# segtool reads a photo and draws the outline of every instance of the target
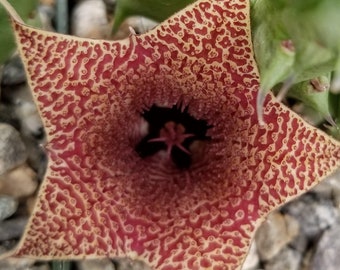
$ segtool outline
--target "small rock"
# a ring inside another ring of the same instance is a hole
[[[23,64],[21,59],[18,55],[14,55],[9,61],[4,64],[2,76],[1,81],[1,86],[17,85],[25,82],[26,80],[26,76]]]
[[[288,247],[286,247],[281,250],[281,252],[274,257],[269,261],[265,263],[264,270],[299,270],[302,258],[302,255],[297,251]],[[325,269],[326,270],[326,268],[321,268],[317,270]]]
[[[0,103],[0,123],[5,123],[10,125],[14,127],[15,129],[19,130],[20,126],[19,120],[17,118],[14,111],[13,107],[9,105],[7,105]]]
[[[0,263],[0,270],[35,270],[34,265],[33,267],[34,261],[35,260],[24,258],[19,258],[21,259],[15,258],[7,258],[9,259],[1,260]]]
[[[39,143],[39,141],[31,137],[25,137],[24,135],[23,140],[27,148],[28,156],[27,163],[33,170],[37,172],[37,176],[39,180],[42,179],[45,174],[46,169],[47,165],[47,156],[43,146],[45,142]]]
[[[333,270],[338,270],[340,265],[340,258],[339,254],[340,248],[340,243],[339,239],[340,233],[340,223],[338,222],[328,230],[325,231],[318,242],[316,251],[309,270],[318,270],[322,269]]]
[[[105,3],[108,14],[113,14],[116,6],[116,2],[118,1],[115,0],[104,0],[104,4]]]
[[[28,166],[24,164],[10,171],[5,174],[0,176],[0,194],[5,194],[11,196],[15,198],[21,198],[29,196],[33,194],[37,188],[38,184],[36,177],[36,173]]]
[[[78,3],[73,10],[71,18],[71,33],[76,36],[87,38],[100,39],[107,39],[109,36],[111,31],[111,27],[107,18],[107,13],[105,3],[101,0],[83,0]]]
[[[113,264],[111,260],[107,259],[103,259],[99,260],[84,260],[77,262],[78,269],[81,270],[115,270],[114,264]]]
[[[311,192],[304,195],[293,201],[282,208],[282,211],[289,214],[295,218],[299,222],[301,226],[301,231],[311,240],[319,236],[322,232],[324,230],[334,224],[339,216],[338,212],[335,208],[331,199],[328,199]]]
[[[313,256],[315,252],[314,248],[309,248],[304,254],[301,264],[301,270],[311,270],[311,267],[310,269],[311,262],[313,258]],[[325,270],[327,270],[326,268]]]
[[[296,220],[292,217],[288,215],[284,215],[277,211],[270,214],[265,222],[261,225],[257,231],[255,236],[255,240],[257,247],[258,252],[260,256],[261,260],[268,260],[272,258],[279,253],[282,248],[293,240],[297,235],[299,231],[299,225]]]
[[[17,116],[20,121],[21,126],[20,131],[24,137],[32,137],[38,140],[40,140],[44,139],[44,133],[43,124],[39,114],[35,105],[33,101],[29,100],[25,101],[23,100],[15,106],[15,111]]]
[[[11,126],[7,124],[0,123],[0,175],[13,168],[25,162],[27,158],[26,148],[24,144],[18,131]]]
[[[1,256],[9,251],[13,250],[17,244],[18,243],[17,239],[13,239],[11,240],[1,241],[0,246],[0,256]],[[2,262],[2,260],[0,260],[0,262]],[[1,222],[0,225],[1,227]],[[0,264],[1,266],[1,263]],[[1,270],[1,267],[0,268]]]
[[[18,205],[18,201],[11,197],[10,196],[0,195],[0,221],[1,221],[9,217],[16,212]]]
[[[151,270],[151,268],[145,263],[141,261],[137,260],[132,260],[127,258],[125,259],[117,259],[113,260],[113,262],[115,266],[115,270]]]
[[[250,249],[244,262],[242,266],[242,270],[253,270],[258,269],[259,261],[259,255],[258,255],[255,241],[253,241],[251,245]]]
[[[0,224],[0,241],[5,241],[19,238],[22,234],[25,227],[27,223],[27,218],[25,217],[17,217],[19,218],[15,218],[3,221]]]
[[[319,194],[328,195],[329,198],[332,198],[334,204],[339,210],[340,208],[340,170],[337,170],[335,173],[323,181],[318,185],[313,190]]]
[[[300,253],[304,253],[307,248],[309,244],[309,240],[305,234],[303,233],[301,233],[301,226],[300,224],[300,229],[298,234],[289,244],[290,247],[300,252]]]
[[[41,28],[48,31],[55,31],[54,27],[53,26],[53,22],[52,22],[55,17],[56,12],[55,3],[56,5],[55,0],[40,0],[40,4],[38,7],[38,13],[41,24]]]
[[[37,196],[34,195],[32,196],[28,198],[27,197],[26,204],[26,209],[28,214],[30,215],[32,214],[37,200]]]

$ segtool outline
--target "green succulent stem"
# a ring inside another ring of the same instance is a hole
[[[71,262],[69,261],[52,261],[52,270],[70,270],[71,268]]]
[[[306,105],[313,108],[320,113],[329,121],[331,108],[328,99],[329,91],[340,91],[340,26],[340,0],[305,0],[301,1],[291,0],[251,0],[251,20],[254,50],[260,73],[261,83],[261,96],[265,95],[279,84],[290,81],[292,85],[289,95],[300,100]],[[330,86],[322,94],[311,91],[313,87],[309,82],[322,78],[326,75]],[[261,109],[265,98],[259,98],[257,107]],[[259,119],[262,119],[262,111],[258,110]],[[340,113],[336,113],[334,118],[340,118]]]

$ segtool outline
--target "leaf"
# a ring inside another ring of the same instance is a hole
[[[13,31],[6,15],[6,11],[0,6],[0,35],[1,39],[0,48],[0,63],[2,63],[9,58],[11,53],[15,50],[15,43],[13,33]],[[24,20],[28,19],[32,11],[37,7],[38,0],[10,0],[9,2],[12,4],[19,14]]]
[[[283,204],[312,188],[340,166],[340,144],[319,130],[309,125],[269,94],[264,102],[263,117],[266,125],[259,125],[256,113],[256,101],[260,88],[259,76],[252,49],[248,0],[229,1],[199,0],[168,19],[148,33],[119,41],[111,41],[84,39],[38,30],[18,22],[12,10],[12,20],[34,98],[44,122],[48,141],[46,148],[49,158],[48,168],[31,218],[22,240],[12,255],[18,257],[32,257],[41,260],[99,258],[120,256],[143,260],[156,269],[240,269],[256,230],[269,213]],[[195,140],[185,148],[193,162],[184,168],[174,162],[172,150],[150,149],[151,155],[143,156],[136,149],[143,139],[152,147],[147,135],[156,133],[156,137],[178,139],[181,146],[183,138],[177,136],[198,125],[192,119],[206,123],[208,140]],[[159,126],[154,132],[155,124],[146,117],[156,107],[162,112],[176,108],[176,118],[163,112],[152,115]],[[172,120],[176,123],[166,130]]]

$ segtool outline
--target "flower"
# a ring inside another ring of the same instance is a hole
[[[199,0],[170,18],[148,33],[140,36],[134,35],[123,41],[89,40],[47,32],[29,27],[12,18],[17,39],[32,91],[46,129],[48,143],[46,147],[49,157],[48,167],[33,214],[14,256],[27,256],[41,259],[90,258],[121,256],[143,259],[156,269],[235,269],[241,266],[255,231],[269,212],[312,187],[340,166],[340,144],[308,124],[268,94],[263,108],[265,125],[259,125],[256,113],[256,99],[259,88],[258,72],[253,56],[249,20],[249,0],[227,1]],[[187,161],[185,166],[180,166],[182,158]]]

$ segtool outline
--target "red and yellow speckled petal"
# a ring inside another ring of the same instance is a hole
[[[64,258],[92,258],[122,256],[143,259],[156,269],[237,269],[242,264],[255,230],[269,212],[315,185],[340,166],[340,144],[309,125],[268,95],[264,111],[265,126],[259,125],[256,113],[256,98],[259,87],[258,71],[253,56],[249,20],[249,0],[227,1],[199,0],[145,35],[131,37],[122,41],[97,41],[66,36],[34,29],[13,20],[15,31],[32,90],[47,132],[49,161],[47,171],[33,215],[15,255],[34,257],[41,259]],[[206,120],[212,127],[208,130],[211,140],[207,142],[203,156],[193,157],[202,160],[184,171],[159,165],[158,156],[142,160],[133,148],[143,134],[140,112],[152,105],[169,106],[179,103],[187,107],[193,117]]]

